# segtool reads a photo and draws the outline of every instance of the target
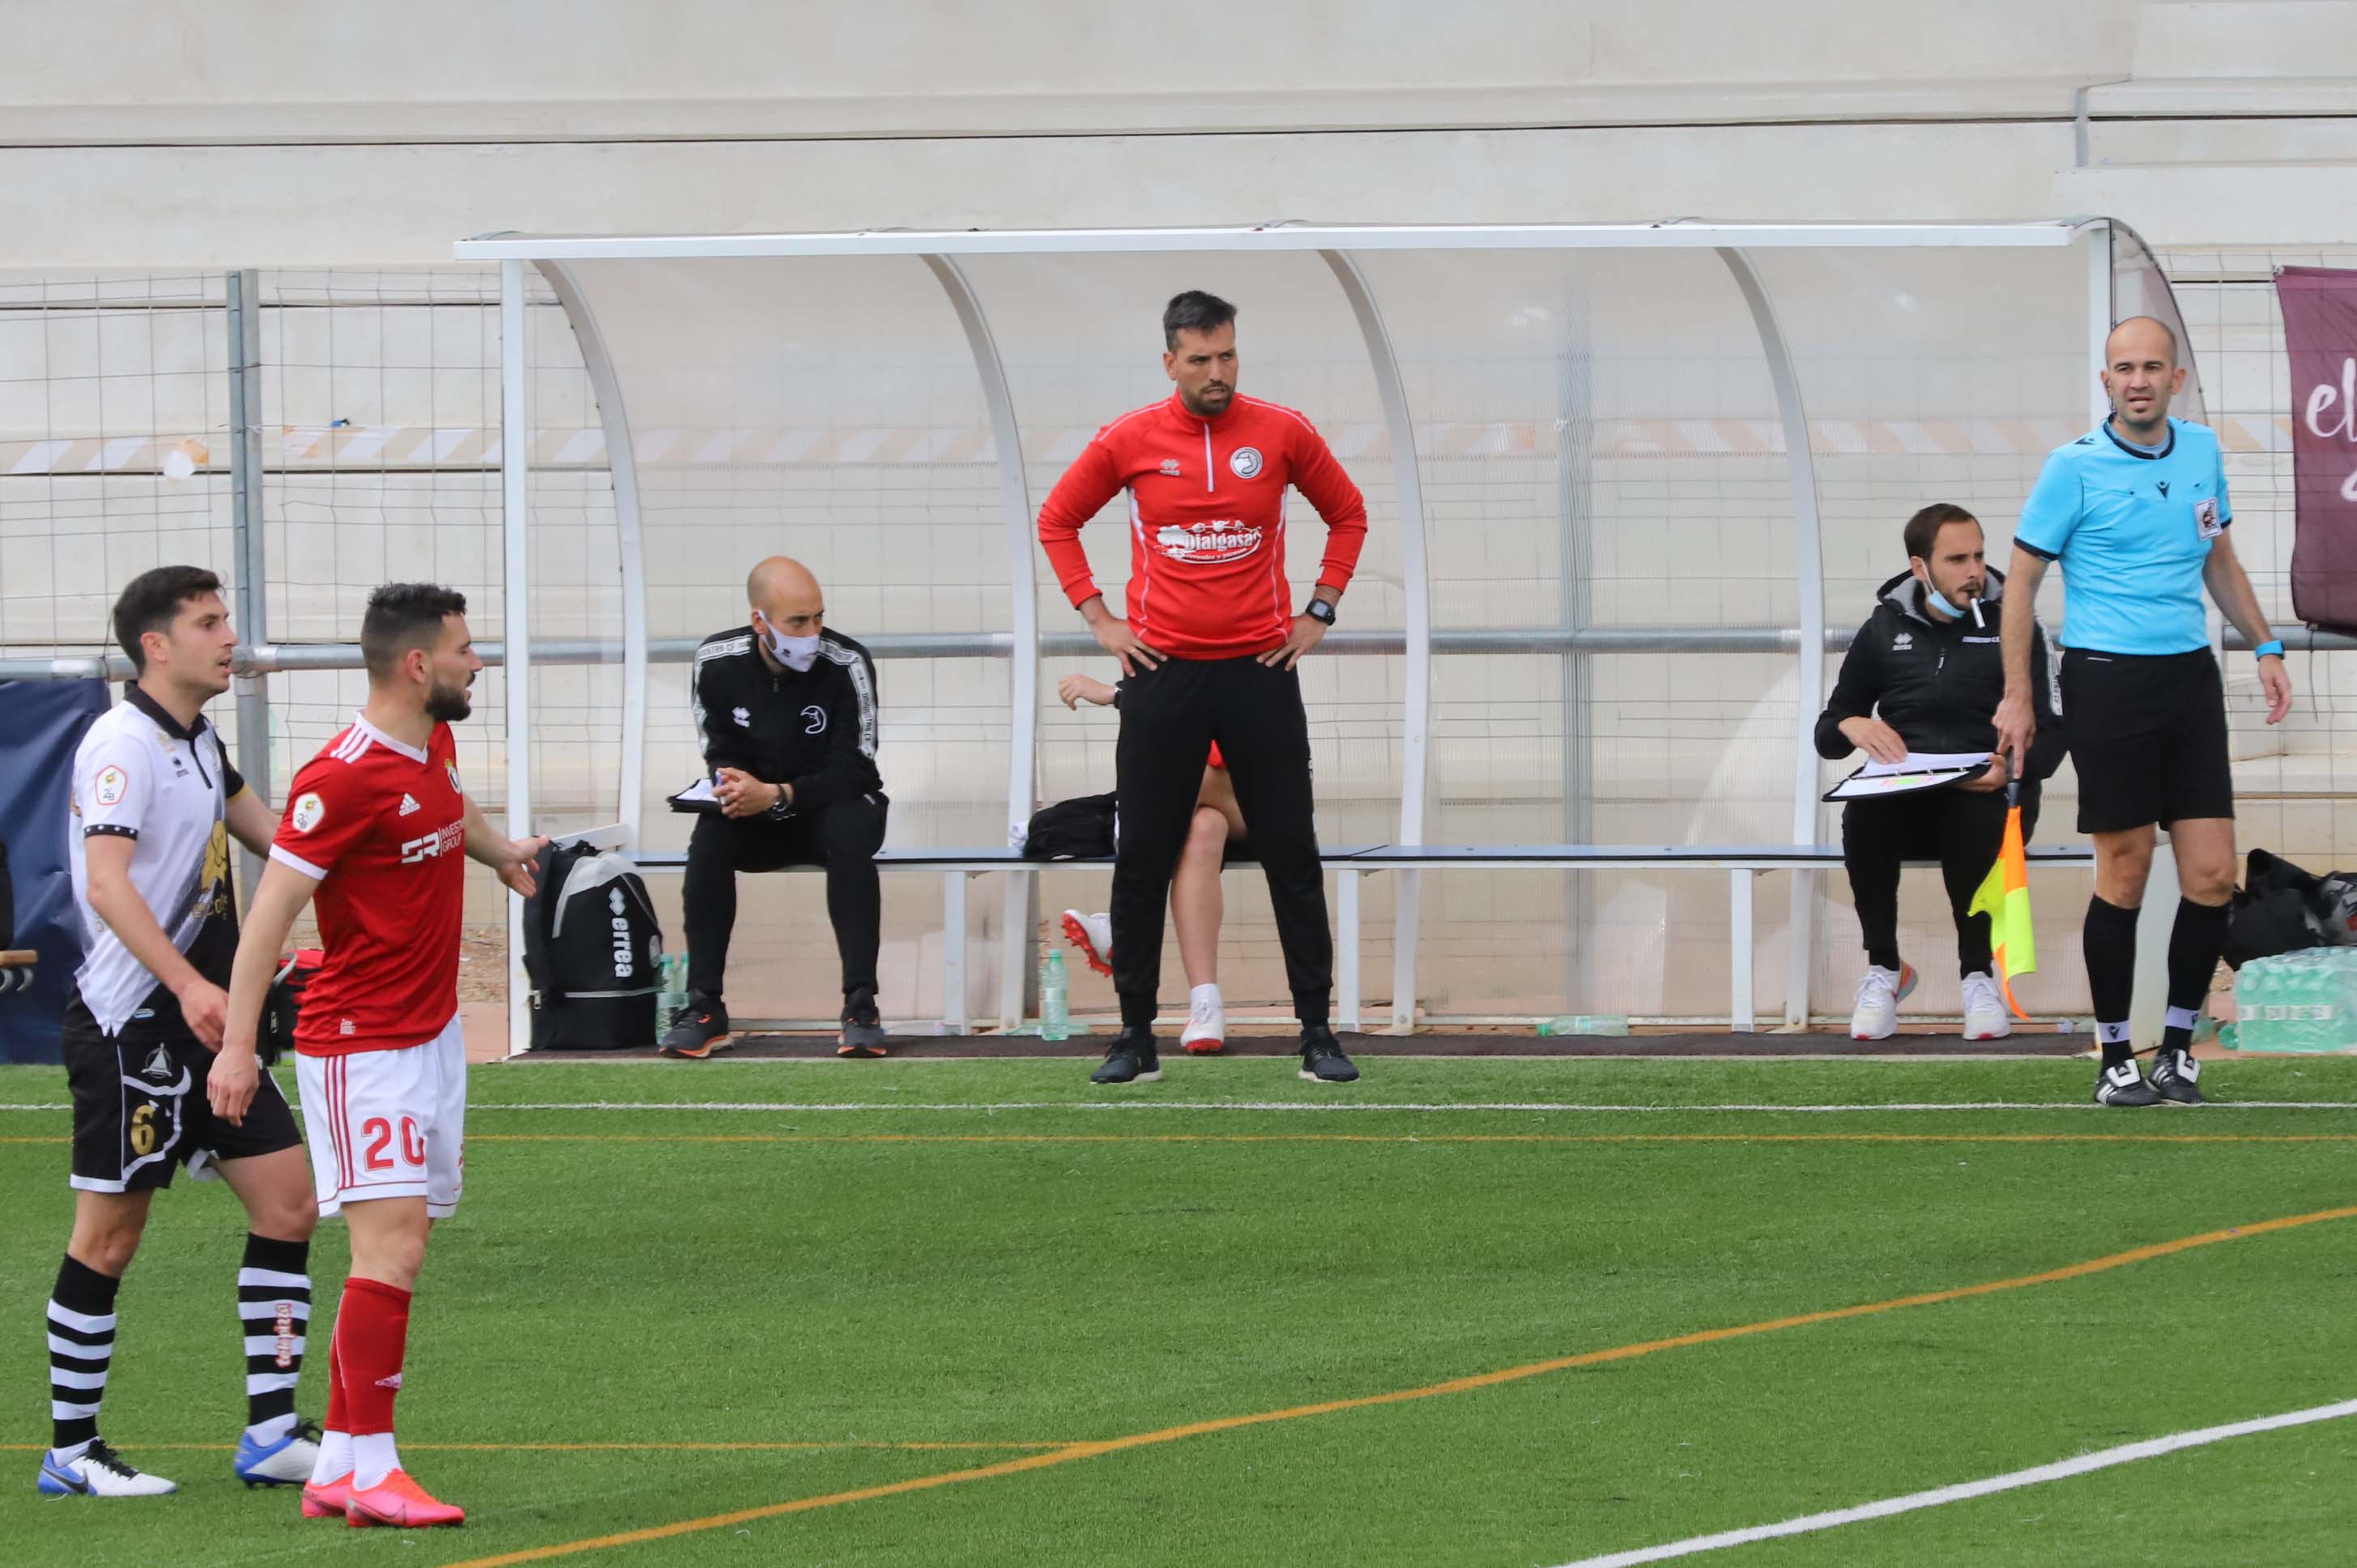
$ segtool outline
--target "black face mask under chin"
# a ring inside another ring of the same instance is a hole
[[[425,714],[435,722],[452,723],[462,721],[469,716],[471,710],[471,696],[466,688],[436,684],[430,691],[425,708]]]

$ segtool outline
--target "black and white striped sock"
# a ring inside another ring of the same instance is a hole
[[[78,1461],[97,1435],[98,1416],[116,1333],[115,1299],[120,1282],[98,1273],[68,1255],[63,1259],[46,1316],[52,1402],[53,1459],[61,1465]]]
[[[238,1278],[239,1312],[245,1355],[249,1437],[264,1445],[283,1440],[296,1425],[295,1393],[305,1353],[311,1306],[311,1285],[307,1272],[308,1241],[278,1240],[249,1233]]]

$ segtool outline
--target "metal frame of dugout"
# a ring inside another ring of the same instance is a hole
[[[1391,1026],[1405,1031],[1415,1019],[1418,878],[1421,868],[1714,867],[1730,875],[1737,975],[1731,1023],[1750,1025],[1749,878],[1766,869],[1793,869],[1786,1024],[1804,1022],[1814,949],[1817,869],[1838,853],[1815,843],[1819,766],[1807,730],[1824,696],[1822,650],[1837,645],[1825,624],[1817,489],[1799,374],[1755,252],[1771,250],[2081,248],[2084,254],[2089,371],[2100,365],[2125,240],[2167,301],[2167,285],[2134,233],[2103,218],[2002,223],[1727,223],[1689,220],[1588,225],[1344,226],[1290,223],[1243,228],[563,236],[496,233],[457,243],[456,257],[500,263],[503,527],[509,671],[507,820],[517,834],[532,825],[530,661],[563,654],[531,643],[525,266],[538,268],[565,309],[581,348],[610,453],[623,578],[620,829],[634,842],[640,821],[647,664],[680,652],[648,640],[643,535],[626,399],[573,266],[607,260],[900,256],[921,259],[946,295],[968,341],[996,443],[1013,628],[987,637],[873,639],[878,656],[983,650],[1012,659],[1007,822],[1017,833],[1034,808],[1038,666],[1042,653],[1087,638],[1043,638],[1038,626],[1034,520],[1013,400],[985,306],[959,258],[1116,252],[1313,252],[1329,269],[1361,330],[1388,432],[1407,596],[1403,630],[1330,639],[1333,652],[1400,650],[1406,656],[1399,826],[1394,843],[1346,855],[1338,904],[1338,973],[1351,976],[1344,1017],[1355,1010],[1357,877],[1380,865],[1398,876]],[[1768,367],[1789,477],[1800,626],[1788,629],[1679,628],[1435,633],[1417,445],[1405,387],[1379,301],[1356,257],[1375,251],[1601,250],[1710,250],[1740,289]],[[1599,650],[1791,650],[1797,661],[1790,847],[1722,849],[1592,845],[1426,846],[1432,658],[1451,652],[1585,645]],[[941,872],[958,986],[946,1000],[945,1027],[962,1028],[964,879],[988,871],[1007,873],[998,1024],[1017,1024],[1035,936],[1028,917],[1036,866],[1004,850],[906,852],[887,859]],[[511,906],[511,1040],[527,1037],[519,907]],[[2038,854],[2041,863],[2084,859],[2084,850]],[[2095,418],[2107,413],[2098,389],[2090,397]]]

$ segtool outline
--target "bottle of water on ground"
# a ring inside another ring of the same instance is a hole
[[[658,1037],[669,1030],[686,1008],[688,1000],[685,989],[687,970],[687,955],[683,952],[665,955],[661,961],[656,1027]]]
[[[1042,1038],[1058,1041],[1070,1037],[1071,1032],[1066,972],[1060,950],[1051,949],[1042,963],[1039,986],[1040,999],[1040,1035]]]
[[[1580,1014],[1559,1016],[1539,1022],[1536,1033],[1543,1037],[1583,1036],[1626,1036],[1629,1033],[1628,1020],[1624,1015]]]

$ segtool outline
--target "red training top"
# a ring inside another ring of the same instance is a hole
[[[296,776],[271,857],[317,882],[315,907],[326,958],[304,994],[295,1035],[297,1053],[319,1058],[414,1047],[431,1041],[455,1018],[463,898],[465,799],[455,765],[455,742],[448,725],[438,723],[420,753],[358,718]]]
[[[1102,428],[1056,486],[1039,513],[1039,538],[1065,593],[1076,607],[1098,593],[1078,538],[1079,530],[1117,493],[1127,490],[1133,533],[1126,614],[1135,635],[1164,653],[1204,660],[1260,653],[1284,642],[1294,617],[1285,569],[1285,499],[1288,484],[1300,489],[1326,522],[1329,535],[1318,582],[1339,591],[1349,584],[1366,536],[1364,498],[1308,420],[1295,410],[1238,394],[1224,413],[1209,420],[1191,413],[1175,392],[1169,399],[1126,414]]]

